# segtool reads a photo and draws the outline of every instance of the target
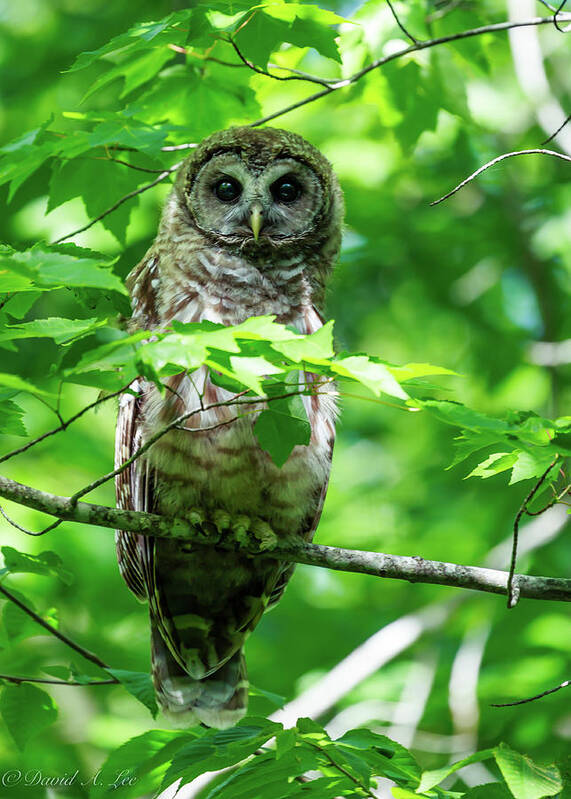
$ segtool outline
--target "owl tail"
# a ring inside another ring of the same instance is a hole
[[[242,649],[238,650],[230,659],[215,672],[201,679],[194,679],[176,662],[156,627],[152,623],[151,636],[151,653],[152,673],[158,704],[166,717],[176,728],[188,728],[201,722],[207,726],[222,729],[230,727],[237,723],[246,713],[248,700],[248,684],[245,658]]]

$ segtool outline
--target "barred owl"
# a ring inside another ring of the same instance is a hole
[[[166,328],[174,320],[189,322],[209,321],[233,326],[251,316],[270,314],[304,334],[319,330],[325,284],[339,252],[343,211],[342,193],[329,163],[307,140],[285,130],[242,127],[216,133],[202,142],[179,169],[176,183],[165,205],[157,238],[126,281],[132,298],[132,327],[142,329]],[[235,723],[246,713],[248,690],[243,644],[266,610],[279,599],[293,570],[290,564],[173,539],[152,538],[118,530],[116,541],[120,571],[129,588],[139,599],[149,601],[152,675],[159,705],[172,724],[185,727],[199,722],[222,729]],[[311,541],[319,519],[327,486],[334,438],[335,402],[334,394],[303,396],[311,428],[310,444],[296,446],[281,469],[259,445],[252,429],[257,414],[238,417],[235,405],[197,412],[186,421],[184,429],[173,429],[117,477],[117,500],[120,507],[180,517],[199,507],[208,514],[220,511],[266,522],[278,537],[298,534]],[[137,396],[125,394],[120,401],[116,445],[116,465],[120,465],[150,436],[178,416],[233,396],[212,382],[205,366],[188,375],[184,373],[168,378],[164,395],[142,378],[134,386]]]

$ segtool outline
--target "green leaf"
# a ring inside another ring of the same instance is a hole
[[[355,380],[371,390],[378,397],[381,392],[402,399],[410,398],[385,365],[375,362],[365,355],[351,355],[332,362],[331,367],[333,371],[342,376],[349,377]]]
[[[421,777],[420,783],[417,789],[417,793],[422,793],[427,791],[438,785],[451,774],[464,767],[473,763],[489,759],[494,756],[495,752],[493,749],[487,749],[473,754],[451,765],[443,767],[439,769],[424,771]]]
[[[160,71],[168,61],[174,59],[174,52],[166,48],[154,48],[149,50],[136,51],[132,57],[125,60],[102,75],[96,80],[83,97],[83,102],[97,90],[119,78],[123,78],[124,82],[120,97],[123,98],[135,89],[153,79]]]
[[[106,669],[110,674],[118,679],[125,688],[130,693],[144,705],[148,708],[154,718],[156,718],[158,711],[153,683],[150,674],[114,669]]]
[[[9,685],[4,687],[0,696],[0,713],[5,724],[19,749],[23,750],[28,740],[40,733],[57,719],[57,708],[52,698],[44,691],[32,685],[24,683],[19,685]]]
[[[278,49],[281,43],[288,40],[290,29],[289,23],[269,15],[262,9],[256,9],[246,24],[240,23],[240,28],[233,38],[243,55],[261,69],[266,69],[271,53]]]
[[[128,31],[113,38],[96,50],[84,52],[79,55],[67,72],[72,72],[84,69],[105,56],[118,51],[128,49],[132,51],[146,48],[148,43],[152,41],[171,25],[188,19],[191,10],[184,11],[171,14],[158,21],[141,22],[131,27]]]
[[[103,290],[112,290],[128,296],[127,291],[120,279],[111,271],[109,258],[73,245],[61,245],[57,247],[49,247],[45,245],[37,245],[22,253],[13,250],[0,252],[0,276],[3,270],[21,275],[31,281],[35,289],[50,289],[66,287],[91,287]]]
[[[466,479],[470,477],[480,477],[485,479],[502,472],[511,469],[517,459],[517,453],[513,452],[509,453],[500,452],[491,454],[467,475]]]
[[[296,723],[296,728],[300,736],[316,741],[330,741],[329,737],[322,726],[319,723],[308,717],[300,717]]]
[[[3,398],[0,402],[0,432],[6,434],[20,436],[27,436],[27,431],[23,422],[24,411],[15,403],[11,400]]]
[[[515,751],[502,742],[494,751],[496,761],[509,788],[516,799],[538,799],[553,796],[563,789],[560,773],[556,766],[540,766],[534,763],[530,758]]]
[[[12,601],[8,600],[4,603],[2,611],[2,620],[5,633],[8,638],[12,640],[16,640],[30,636],[43,634],[42,628],[27,614]],[[34,610],[34,606],[30,599],[26,597],[18,591],[11,588],[11,593],[23,603],[32,610]]]
[[[180,777],[184,785],[206,771],[216,770],[234,765],[252,753],[282,729],[281,725],[268,720],[254,717],[245,717],[233,728],[226,730],[210,730],[200,737],[183,747],[175,756],[164,778],[162,785],[163,789]]]
[[[270,338],[272,349],[283,354],[296,364],[304,362],[321,364],[325,363],[334,356],[333,343],[333,321],[329,321],[313,334],[293,336],[289,339],[274,340]]]
[[[129,169],[110,161],[98,160],[77,159],[58,164],[54,169],[50,185],[49,211],[76,197],[81,197],[88,215],[92,220],[109,209],[120,197],[133,191],[141,184],[147,181],[149,176],[139,171]],[[121,205],[111,213],[103,217],[100,221],[122,244],[125,240],[125,232],[136,200],[130,200]]]
[[[420,773],[420,768],[411,753],[403,746],[383,735],[378,734],[366,729],[355,729],[349,731],[335,741],[336,745],[362,750],[362,755],[373,769],[373,773],[378,776],[382,776],[401,782],[405,782],[415,787],[419,783]]]
[[[59,345],[67,346],[95,331],[96,329],[105,325],[107,320],[100,320],[96,318],[75,320],[54,317],[39,319],[17,325],[9,325],[0,334],[0,341],[5,339],[44,338],[51,338]]]
[[[516,460],[513,467],[510,481],[510,485],[523,480],[535,478],[539,478],[554,460],[554,453],[551,451],[544,451],[537,449],[533,452],[523,451],[518,451]],[[549,477],[553,480],[557,479],[557,469],[554,467],[551,474],[547,478],[549,484]]]
[[[242,356],[230,356],[230,361],[234,374],[239,381],[250,388],[258,395],[263,395],[264,393],[261,383],[261,378],[269,375],[280,374],[284,370],[273,364],[265,358],[261,356],[252,357]]]
[[[0,385],[13,390],[16,392],[26,392],[38,396],[54,396],[54,395],[39,388],[25,380],[14,374],[0,373]]]
[[[257,755],[254,760],[243,765],[211,790],[207,795],[207,799],[214,799],[220,796],[236,799],[251,799],[259,797],[265,799],[279,799],[298,795],[294,778],[310,770],[318,768],[319,764],[319,754],[308,747],[298,748],[290,749],[278,760],[274,752]],[[329,799],[335,794],[328,794]],[[305,796],[305,791],[299,794]]]
[[[463,795],[463,799],[513,799],[513,795],[504,784],[498,783],[490,783],[471,788]]]
[[[133,779],[132,783],[121,787],[120,796],[124,799],[136,799],[151,792],[155,793],[157,787],[176,751],[194,738],[196,733],[187,731],[151,730],[126,742],[110,754],[99,772],[98,777],[90,791],[90,799],[101,799],[109,794],[110,788],[120,774],[128,775]]]
[[[296,445],[308,445],[311,437],[311,428],[300,396],[279,400],[272,400],[268,408],[261,412],[254,426],[254,432],[260,445],[270,456],[276,465],[281,468],[285,463]]]
[[[12,573],[33,573],[43,575],[56,576],[68,586],[73,582],[73,575],[64,568],[61,558],[55,553],[51,551],[46,551],[42,552],[38,555],[33,555],[21,552],[9,546],[4,546],[1,548],[6,569]]]
[[[283,707],[286,701],[285,697],[273,692],[267,691],[258,687],[253,685],[250,682],[249,689],[249,696],[255,696],[264,698],[270,701],[275,707],[279,708]]]

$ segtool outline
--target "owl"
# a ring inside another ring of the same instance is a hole
[[[198,145],[178,171],[176,182],[165,206],[156,240],[126,280],[132,299],[132,328],[145,330],[166,329],[172,321],[237,324],[252,316],[269,315],[307,335],[323,325],[320,313],[326,283],[337,257],[341,238],[343,199],[337,179],[326,157],[301,137],[285,130],[238,127],[213,134]],[[117,500],[119,507],[185,518],[197,507],[207,520],[219,512],[269,526],[278,538],[297,534],[310,542],[317,526],[326,493],[335,432],[335,390],[303,396],[312,434],[308,446],[297,445],[280,469],[258,443],[252,430],[257,414],[240,415],[236,405],[207,408],[234,396],[213,381],[206,367],[166,378],[164,393],[142,378],[132,386],[136,392],[121,397],[116,436],[116,466],[120,465],[154,433],[184,413],[196,411],[182,427],[169,431],[116,479]],[[120,573],[136,597],[149,603],[152,675],[159,706],[173,726],[186,727],[199,723],[223,729],[234,724],[246,713],[248,690],[243,644],[266,610],[279,600],[294,568],[270,556],[260,557],[180,540],[148,537],[118,530],[116,542]]]

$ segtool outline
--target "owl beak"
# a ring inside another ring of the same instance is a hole
[[[259,234],[263,224],[263,210],[261,205],[257,202],[252,205],[250,211],[249,224],[254,236],[255,241],[258,242]]]

